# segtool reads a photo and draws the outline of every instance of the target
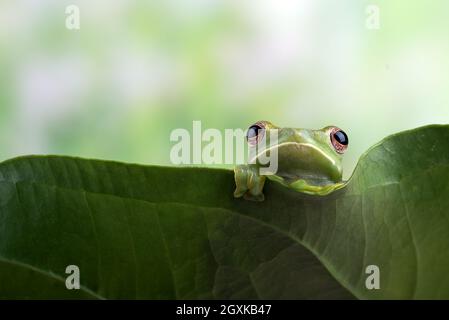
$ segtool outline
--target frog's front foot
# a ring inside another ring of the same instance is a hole
[[[266,177],[259,175],[258,168],[254,166],[246,165],[235,166],[234,171],[236,187],[234,193],[234,197],[238,198],[243,196],[245,200],[260,201],[264,201],[264,195],[262,192]]]

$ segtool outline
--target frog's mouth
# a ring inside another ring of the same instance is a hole
[[[305,179],[320,185],[335,182],[341,181],[342,175],[341,163],[337,163],[338,159],[333,157],[315,145],[307,142],[283,142],[281,144],[270,146],[258,152],[252,159],[253,163],[257,163],[261,166],[271,166],[274,160],[276,171],[272,174],[278,174],[290,178],[300,178]]]
[[[274,147],[278,147],[276,148],[279,149],[282,147],[287,147],[292,145],[299,149],[312,149],[312,150],[320,155],[320,156],[328,160],[330,165],[335,166],[336,164],[336,159],[333,158],[326,153],[321,149],[314,145],[310,143],[298,142],[286,142]]]

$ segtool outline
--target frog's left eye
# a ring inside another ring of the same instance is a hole
[[[342,130],[336,127],[335,127],[331,130],[330,135],[330,139],[333,146],[336,151],[341,154],[345,152],[348,146],[349,140],[347,134]]]
[[[250,145],[254,145],[256,144],[263,138],[265,126],[264,125],[262,122],[258,122],[248,128],[247,133],[247,140]]]

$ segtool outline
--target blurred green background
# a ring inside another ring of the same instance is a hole
[[[84,1],[42,0],[38,1],[1,0],[0,9],[0,160],[24,154],[63,154],[150,164],[169,164],[170,132],[176,128],[191,128],[193,120],[201,120],[204,128],[244,128],[258,120],[269,120],[281,126],[320,128],[333,123],[349,134],[350,147],[345,157],[346,178],[351,173],[360,155],[369,147],[391,133],[431,123],[449,123],[449,0],[317,1],[234,0]],[[76,31],[65,28],[65,7],[71,4],[78,5],[81,11],[81,29]],[[366,28],[366,7],[376,3],[380,10],[380,30]]]

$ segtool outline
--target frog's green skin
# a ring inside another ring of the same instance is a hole
[[[269,136],[271,129],[277,129],[278,141],[275,145],[268,143],[266,148],[258,151],[254,161],[249,164],[236,166],[234,170],[236,186],[234,197],[243,197],[248,200],[264,201],[263,188],[266,178],[277,181],[289,188],[305,193],[315,195],[326,195],[344,186],[342,179],[342,155],[335,150],[330,139],[330,131],[336,127],[331,126],[318,130],[312,130],[297,128],[280,128],[267,121],[263,121],[265,128],[265,136]],[[261,161],[257,161],[261,153],[266,151],[269,147],[271,151],[273,147],[278,149],[278,171],[273,175],[260,175]]]

